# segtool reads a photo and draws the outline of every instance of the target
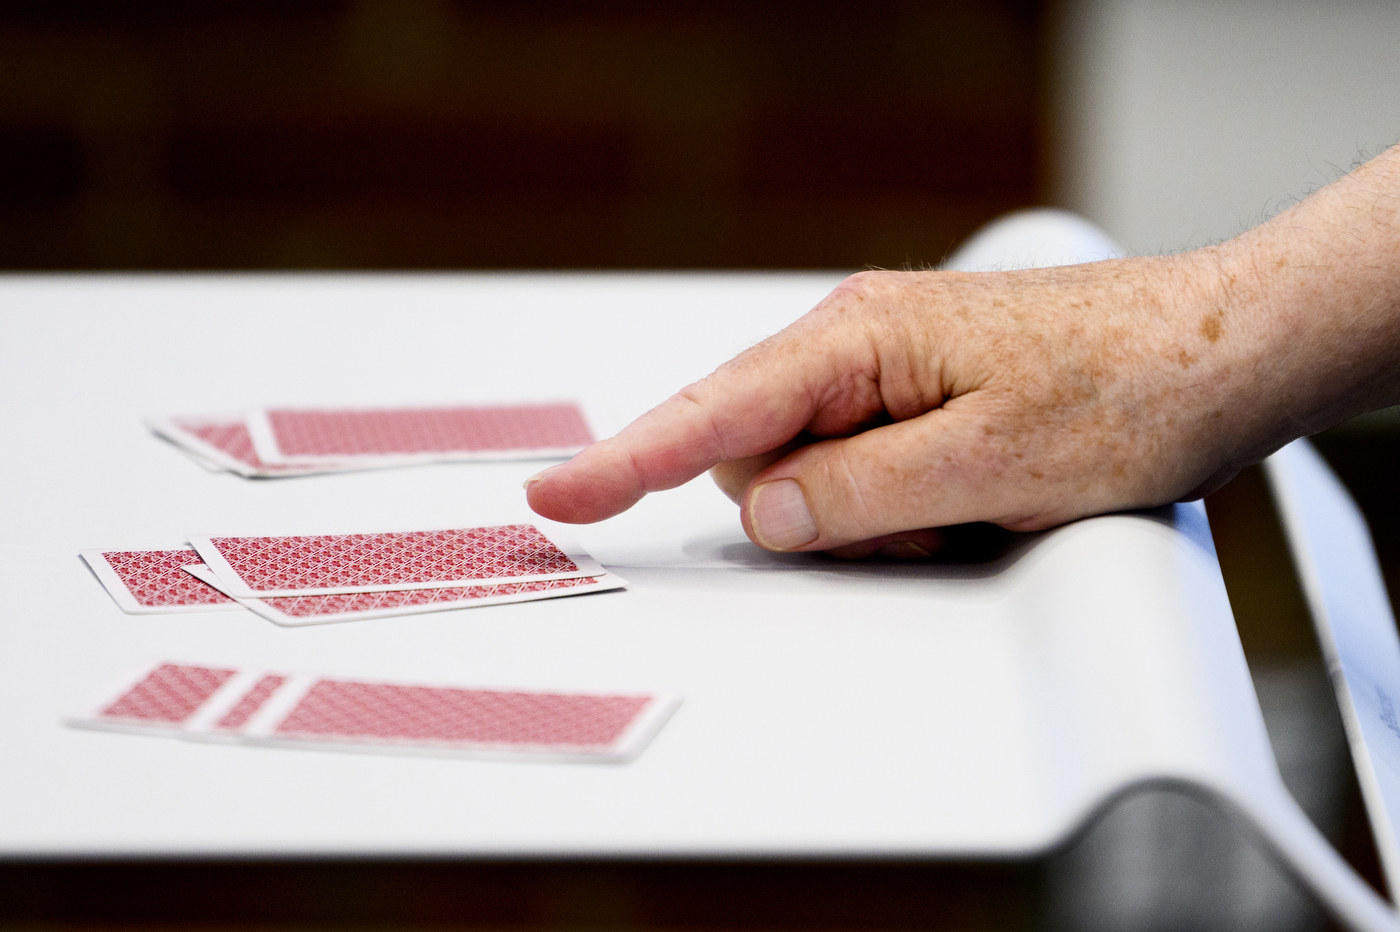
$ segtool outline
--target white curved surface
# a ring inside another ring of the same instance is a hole
[[[944,270],[968,272],[1039,268],[1084,263],[1123,256],[1123,249],[1101,228],[1073,213],[1052,208],[1038,208],[1018,211],[992,221],[962,244],[941,266]]]
[[[248,613],[130,617],[119,612],[75,556],[81,547],[170,546],[192,529],[343,530],[496,522],[527,516],[518,486],[537,464],[474,464],[259,482],[206,473],[141,429],[142,416],[270,403],[358,404],[578,396],[603,434],[819,301],[838,276],[383,276],[13,277],[1,280],[0,395],[13,442],[0,449],[3,590],[0,741],[8,752],[0,826],[0,857],[215,854],[1021,857],[1053,846],[1108,796],[1140,780],[1188,780],[1246,815],[1355,928],[1390,928],[1393,917],[1314,832],[1284,791],[1273,762],[1199,504],[1084,521],[1029,540],[997,565],[965,567],[854,565],[760,552],[741,536],[733,506],[704,478],[574,534],[602,563],[633,581],[626,593],[300,629],[277,628]],[[543,765],[346,755],[194,744],[63,729],[59,718],[124,668],[160,657],[464,684],[593,689],[665,688],[683,694],[685,704],[638,761],[626,766]]]

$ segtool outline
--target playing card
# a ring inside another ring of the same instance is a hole
[[[212,611],[238,609],[238,604],[215,588],[183,571],[182,566],[201,563],[201,558],[193,549],[179,549],[148,551],[84,550],[79,553],[123,612],[134,614],[153,614]]]
[[[245,477],[268,477],[291,476],[336,471],[336,464],[328,461],[316,466],[297,466],[280,463],[273,464],[265,463],[254,449],[244,414],[229,415],[184,415],[147,421],[147,426],[158,435],[171,442],[202,464],[208,463]]]
[[[376,752],[573,761],[626,761],[638,755],[679,703],[672,695],[575,694],[380,683],[302,675],[291,677],[250,715],[238,734],[246,742],[276,746]]]
[[[118,687],[80,713],[67,719],[68,724],[78,727],[141,733],[175,734],[214,699],[236,700],[248,687],[239,680],[237,669],[166,662],[143,669],[141,673],[127,679]]]
[[[556,535],[554,540],[531,524],[513,525],[426,531],[356,534],[246,537],[191,535],[189,540],[229,595],[240,599],[482,585],[601,575],[606,571],[574,544]]]
[[[172,446],[188,459],[208,472],[219,474],[227,473],[231,470],[188,447],[171,442]]]
[[[283,626],[298,626],[389,617],[562,597],[625,588],[627,580],[610,573],[601,576],[542,580],[481,586],[417,589],[237,600],[240,605],[270,621]],[[187,567],[185,571],[218,588],[221,583],[208,567],[201,565]]]
[[[313,465],[329,462],[387,460],[391,462],[486,459],[561,458],[573,455],[595,439],[579,407],[574,402],[485,406],[431,407],[342,410],[310,409],[274,409],[254,411],[247,416],[248,429],[257,454],[266,463]]]
[[[639,754],[679,704],[679,698],[669,694],[566,693],[375,682],[301,674],[164,662],[144,669],[80,713],[64,720],[72,727],[169,736],[201,741],[240,742],[292,748],[550,761],[622,762]]]

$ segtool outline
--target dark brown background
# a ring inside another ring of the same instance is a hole
[[[861,267],[932,263],[985,219],[1037,200],[1040,10],[1033,0],[955,2],[587,4],[548,0],[490,3],[408,0],[286,2],[9,3],[0,12],[0,269]]]

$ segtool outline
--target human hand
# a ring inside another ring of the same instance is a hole
[[[1246,370],[1249,321],[1226,316],[1220,256],[1204,252],[1172,258],[1113,260],[1080,266],[1001,273],[869,272],[850,277],[806,316],[641,417],[616,437],[594,445],[527,484],[529,504],[545,517],[572,523],[594,522],[624,511],[648,492],[676,487],[707,469],[741,508],[743,527],[756,544],[772,550],[827,550],[854,557],[882,548],[899,556],[937,549],[940,526],[987,520],[1013,530],[1042,529],[1090,514],[1156,504],[1205,494],[1266,448],[1257,404],[1231,405],[1230,397],[1258,388]]]

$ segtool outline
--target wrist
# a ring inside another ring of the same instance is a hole
[[[1183,447],[1182,459],[1229,474],[1262,458],[1300,434],[1290,389],[1293,378],[1279,362],[1281,335],[1250,244],[1232,241],[1153,261],[1162,263],[1157,276],[1168,323],[1166,355],[1173,363],[1175,396],[1169,406],[1181,428],[1171,432]]]
[[[1400,402],[1400,250],[1400,151],[1398,147],[1259,227],[1219,247],[1247,284],[1258,334],[1261,386],[1277,393],[1281,443],[1317,432],[1364,411]]]

